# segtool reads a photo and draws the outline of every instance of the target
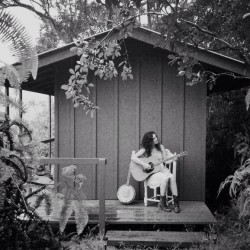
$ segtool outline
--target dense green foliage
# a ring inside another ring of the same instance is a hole
[[[28,108],[27,109],[26,111],[23,115],[23,119],[29,124],[29,127],[32,132],[32,140],[33,156],[36,157],[49,157],[50,152],[49,143],[44,143],[40,142],[43,141],[50,138],[50,137],[54,138],[54,115],[53,102],[52,100],[51,117],[51,135],[50,135],[49,112],[49,108],[48,101],[45,100],[37,102],[33,101],[30,101],[24,105]],[[51,154],[53,157],[54,153],[54,142],[51,142]]]
[[[58,243],[46,221],[40,218],[35,211],[30,206],[28,199],[34,195],[35,193],[27,194],[26,189],[27,185],[30,181],[30,167],[29,163],[25,161],[23,157],[31,156],[28,145],[31,138],[29,130],[19,121],[12,121],[6,115],[5,118],[0,120],[0,164],[1,168],[0,183],[1,194],[0,198],[1,202],[0,213],[0,242],[4,249],[44,249],[50,246],[50,249],[58,249]],[[36,193],[40,191],[44,189],[47,185],[41,185]]]
[[[216,200],[218,190],[221,183],[229,175],[233,174],[249,156],[249,140],[250,116],[248,111],[246,110],[244,98],[246,91],[244,89],[213,95],[208,97],[207,114],[207,157],[206,162],[207,166],[206,171],[206,200],[213,210],[218,209],[224,204],[225,205],[230,198],[228,193],[225,189]]]
[[[40,30],[40,37],[38,41],[38,51],[40,52],[55,48],[63,41],[64,43],[68,43],[83,36],[85,37],[101,31],[105,30],[106,24],[105,22],[101,23],[97,19],[105,13],[105,9],[102,5],[98,5],[96,2],[92,1],[91,2],[79,0],[66,0],[62,1],[58,0],[50,0],[49,3],[50,9],[58,14],[54,18],[53,22],[57,32],[55,30],[48,22],[43,23]]]

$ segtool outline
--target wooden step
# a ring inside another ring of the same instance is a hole
[[[201,243],[205,238],[204,232],[188,232],[166,231],[117,231],[110,231],[112,230],[106,232],[107,242],[107,246],[117,246],[123,244],[126,246],[130,245],[138,246],[136,245],[147,246],[170,246],[177,245],[181,247],[188,247],[196,243]]]

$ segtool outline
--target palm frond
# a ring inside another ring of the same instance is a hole
[[[21,24],[13,15],[9,13],[4,10],[0,10],[0,39],[2,43],[7,45],[17,62],[17,64],[15,67],[20,79],[20,83],[27,81],[29,77],[30,72],[35,80],[36,79],[38,66],[38,58],[36,50],[32,43],[32,42],[24,27]],[[12,82],[9,83],[12,84]]]
[[[8,64],[1,60],[0,61],[0,86],[5,86],[5,82],[7,78],[8,79],[12,86],[19,89],[21,80],[18,72],[15,68],[14,66]]]
[[[218,197],[222,190],[229,184],[230,184],[229,191],[230,196],[232,197],[236,197],[238,193],[239,190],[247,188],[246,187],[246,185],[244,181],[249,175],[250,177],[250,159],[249,159],[244,162],[244,163],[240,168],[235,171],[233,175],[229,175],[221,184],[218,191]]]
[[[50,215],[52,210],[51,205],[51,200],[50,195],[46,193],[43,193],[39,195],[38,196],[35,202],[34,209],[36,209],[41,206],[43,200],[45,203],[45,209],[46,215]]]

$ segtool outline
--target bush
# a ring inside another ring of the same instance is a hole
[[[3,249],[54,249],[59,249],[59,243],[58,238],[55,237],[48,223],[38,216],[34,209],[30,207],[28,200],[34,193],[27,195],[25,187],[28,182],[29,184],[29,164],[24,161],[24,157],[31,156],[28,145],[31,139],[31,134],[25,125],[20,121],[11,120],[7,115],[5,118],[0,121],[0,164],[1,172],[0,181],[1,189],[0,198],[1,202],[0,213],[0,244]],[[40,189],[44,189],[46,185],[43,185]]]

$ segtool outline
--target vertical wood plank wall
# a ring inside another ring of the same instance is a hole
[[[79,108],[74,110],[72,106],[71,100],[66,100],[64,91],[60,89],[60,85],[67,83],[69,74],[68,69],[71,62],[64,61],[58,64],[55,86],[56,110],[57,119],[56,130],[58,150],[58,157],[103,157],[108,159],[108,165],[106,172],[106,199],[116,199],[116,192],[120,185],[125,184],[132,150],[138,150],[143,134],[150,130],[154,130],[159,136],[163,144],[173,152],[188,151],[188,156],[178,160],[177,180],[181,200],[205,200],[205,165],[206,121],[206,85],[185,86],[184,77],[177,77],[176,69],[168,65],[167,52],[139,42],[135,41],[127,46],[128,52],[133,51],[130,58],[133,69],[134,80],[123,81],[119,78],[105,81],[95,78],[94,98],[100,108],[93,119]],[[98,170],[90,167],[79,168],[79,172],[85,174],[87,178],[84,187],[88,199],[98,199],[98,189],[97,182]],[[136,188],[136,199],[143,199],[143,186],[131,178],[131,184]]]
[[[69,60],[57,65],[55,75],[55,139],[56,137],[55,144],[55,151],[56,157],[60,157],[71,158],[75,156],[74,153],[75,146],[74,143],[74,118],[72,121],[72,117],[74,117],[74,109],[70,100],[66,100],[65,96],[61,95],[62,91],[60,86],[67,83],[70,75],[68,70],[72,64],[72,60]],[[59,166],[56,166],[55,171],[56,179],[60,184],[57,188],[61,190],[62,181],[59,170]],[[60,169],[66,166],[62,165],[64,166],[60,166]],[[73,182],[70,184],[73,185]]]
[[[128,174],[128,168],[132,151],[138,149],[140,137],[139,138],[140,125],[139,120],[140,116],[139,112],[140,104],[140,94],[139,90],[140,86],[140,79],[139,75],[140,69],[140,61],[132,61],[132,66],[134,70],[134,79],[132,80],[129,79],[126,81],[119,80],[119,119],[118,127],[119,125],[118,142],[118,151],[119,167],[117,168],[118,184],[119,185],[125,184]],[[136,199],[140,199],[139,192],[139,186],[137,182],[131,177],[130,182],[134,187],[136,192]]]

